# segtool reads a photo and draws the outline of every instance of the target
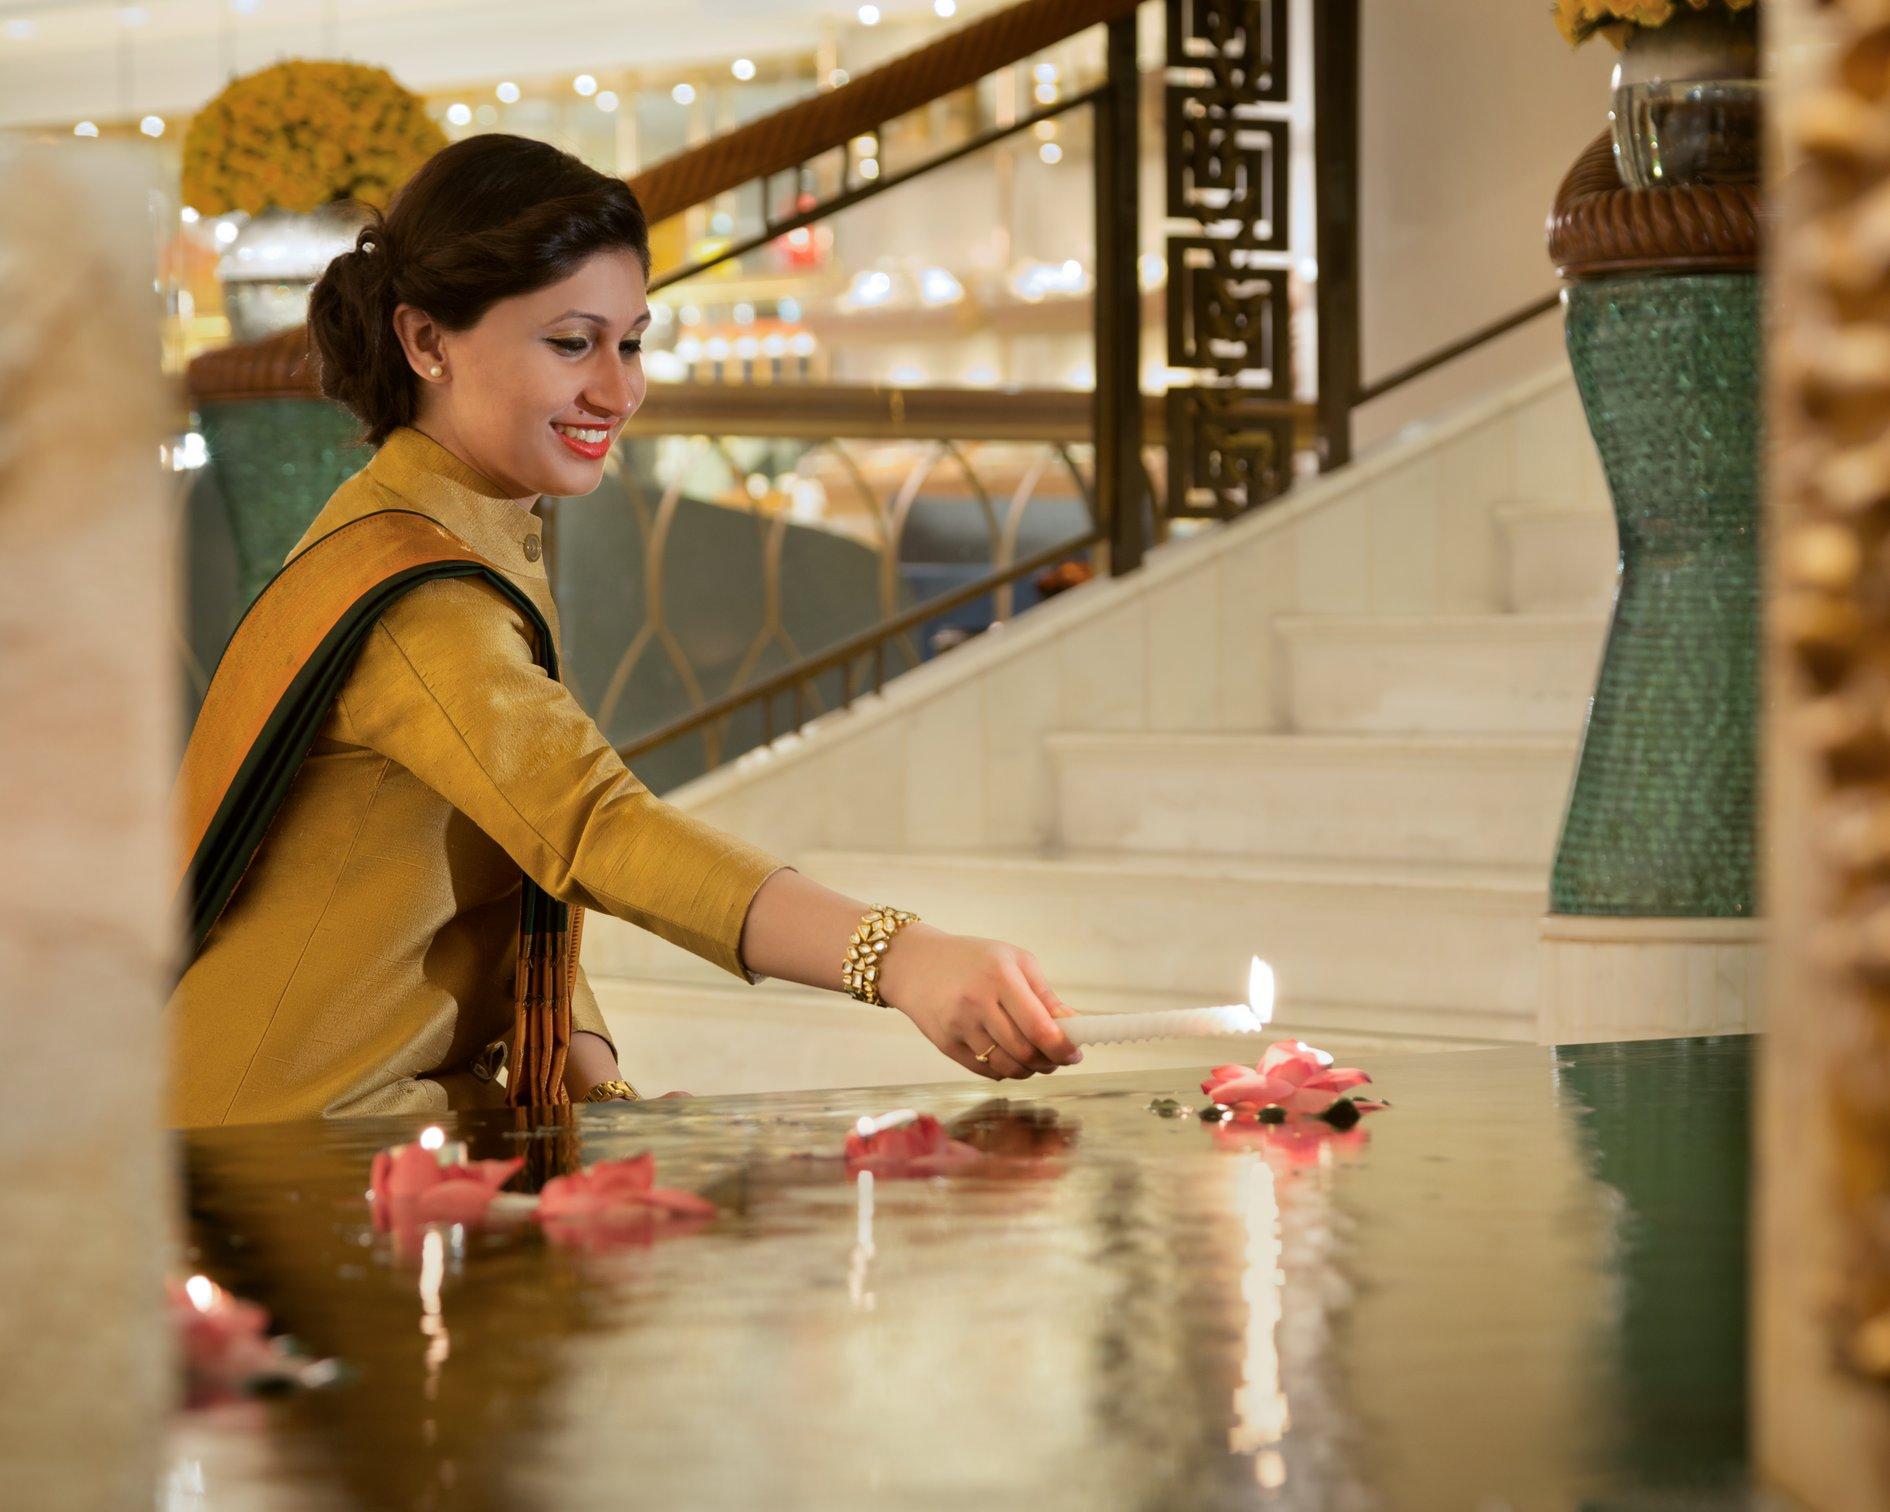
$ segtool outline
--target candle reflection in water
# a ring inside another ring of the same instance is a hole
[[[872,1171],[860,1171],[856,1179],[855,1186],[858,1213],[855,1242],[850,1257],[848,1281],[849,1295],[855,1308],[870,1312],[875,1306],[875,1295],[866,1289],[868,1268],[875,1252],[873,1233],[875,1179]]]
[[[1233,1205],[1244,1227],[1244,1267],[1239,1284],[1246,1312],[1240,1378],[1234,1396],[1234,1417],[1228,1445],[1236,1453],[1256,1455],[1281,1441],[1289,1425],[1288,1401],[1283,1386],[1277,1332],[1283,1313],[1282,1236],[1274,1172],[1264,1159],[1256,1157],[1231,1159]],[[1278,1485],[1284,1478],[1284,1464],[1276,1451],[1255,1462],[1263,1484]]]
[[[420,1330],[429,1341],[425,1354],[424,1396],[430,1402],[438,1399],[440,1369],[450,1355],[450,1337],[442,1314],[441,1291],[445,1266],[445,1237],[438,1226],[427,1228],[424,1236],[419,1283],[419,1294],[421,1305]],[[425,1424],[426,1435],[431,1438],[433,1425],[430,1417]]]

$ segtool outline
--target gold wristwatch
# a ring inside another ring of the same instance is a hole
[[[584,1096],[584,1102],[597,1102],[620,1099],[629,1100],[641,1100],[640,1095],[628,1081],[619,1078],[598,1082]]]

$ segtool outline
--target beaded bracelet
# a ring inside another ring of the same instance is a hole
[[[894,935],[907,924],[919,920],[915,913],[881,905],[868,911],[851,936],[841,974],[843,988],[855,999],[874,1006],[887,1006],[877,990],[880,960]]]

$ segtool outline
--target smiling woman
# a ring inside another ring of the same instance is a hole
[[[541,495],[582,496],[598,488],[608,448],[645,396],[639,340],[649,318],[647,224],[629,187],[540,142],[489,133],[449,146],[427,162],[315,285],[309,309],[323,392],[359,417],[375,456],[331,497],[226,647],[191,738],[180,781],[191,955],[170,1002],[173,1123],[204,1124],[634,1096],[578,960],[584,909],[624,917],[752,983],[770,974],[900,1008],[949,1059],[982,1076],[1020,1078],[1081,1057],[1053,1020],[1060,1007],[1029,953],[999,941],[962,938],[821,887],[775,857],[654,797],[558,680],[561,648],[535,508]]]

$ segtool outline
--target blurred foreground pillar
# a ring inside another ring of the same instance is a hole
[[[1890,559],[1884,554],[1890,515],[1890,272],[1880,235],[1890,164],[1880,145],[1889,123],[1882,8],[1768,0],[1778,144],[1773,175],[1779,214],[1773,233],[1767,520],[1774,564],[1768,581],[1765,842],[1766,910],[1773,924],[1758,1126],[1752,1358],[1755,1468],[1761,1481],[1822,1512],[1890,1507],[1890,934],[1885,885],[1890,829]]]
[[[160,1014],[171,957],[168,800],[178,745],[170,501],[157,462],[169,395],[160,373],[150,172],[139,154],[100,142],[0,149],[0,627],[0,1139],[5,1237],[0,1242],[0,1501],[22,1508],[117,1509],[151,1506],[171,1373],[160,1286],[170,1242],[171,1175],[157,1125],[161,1076]]]

